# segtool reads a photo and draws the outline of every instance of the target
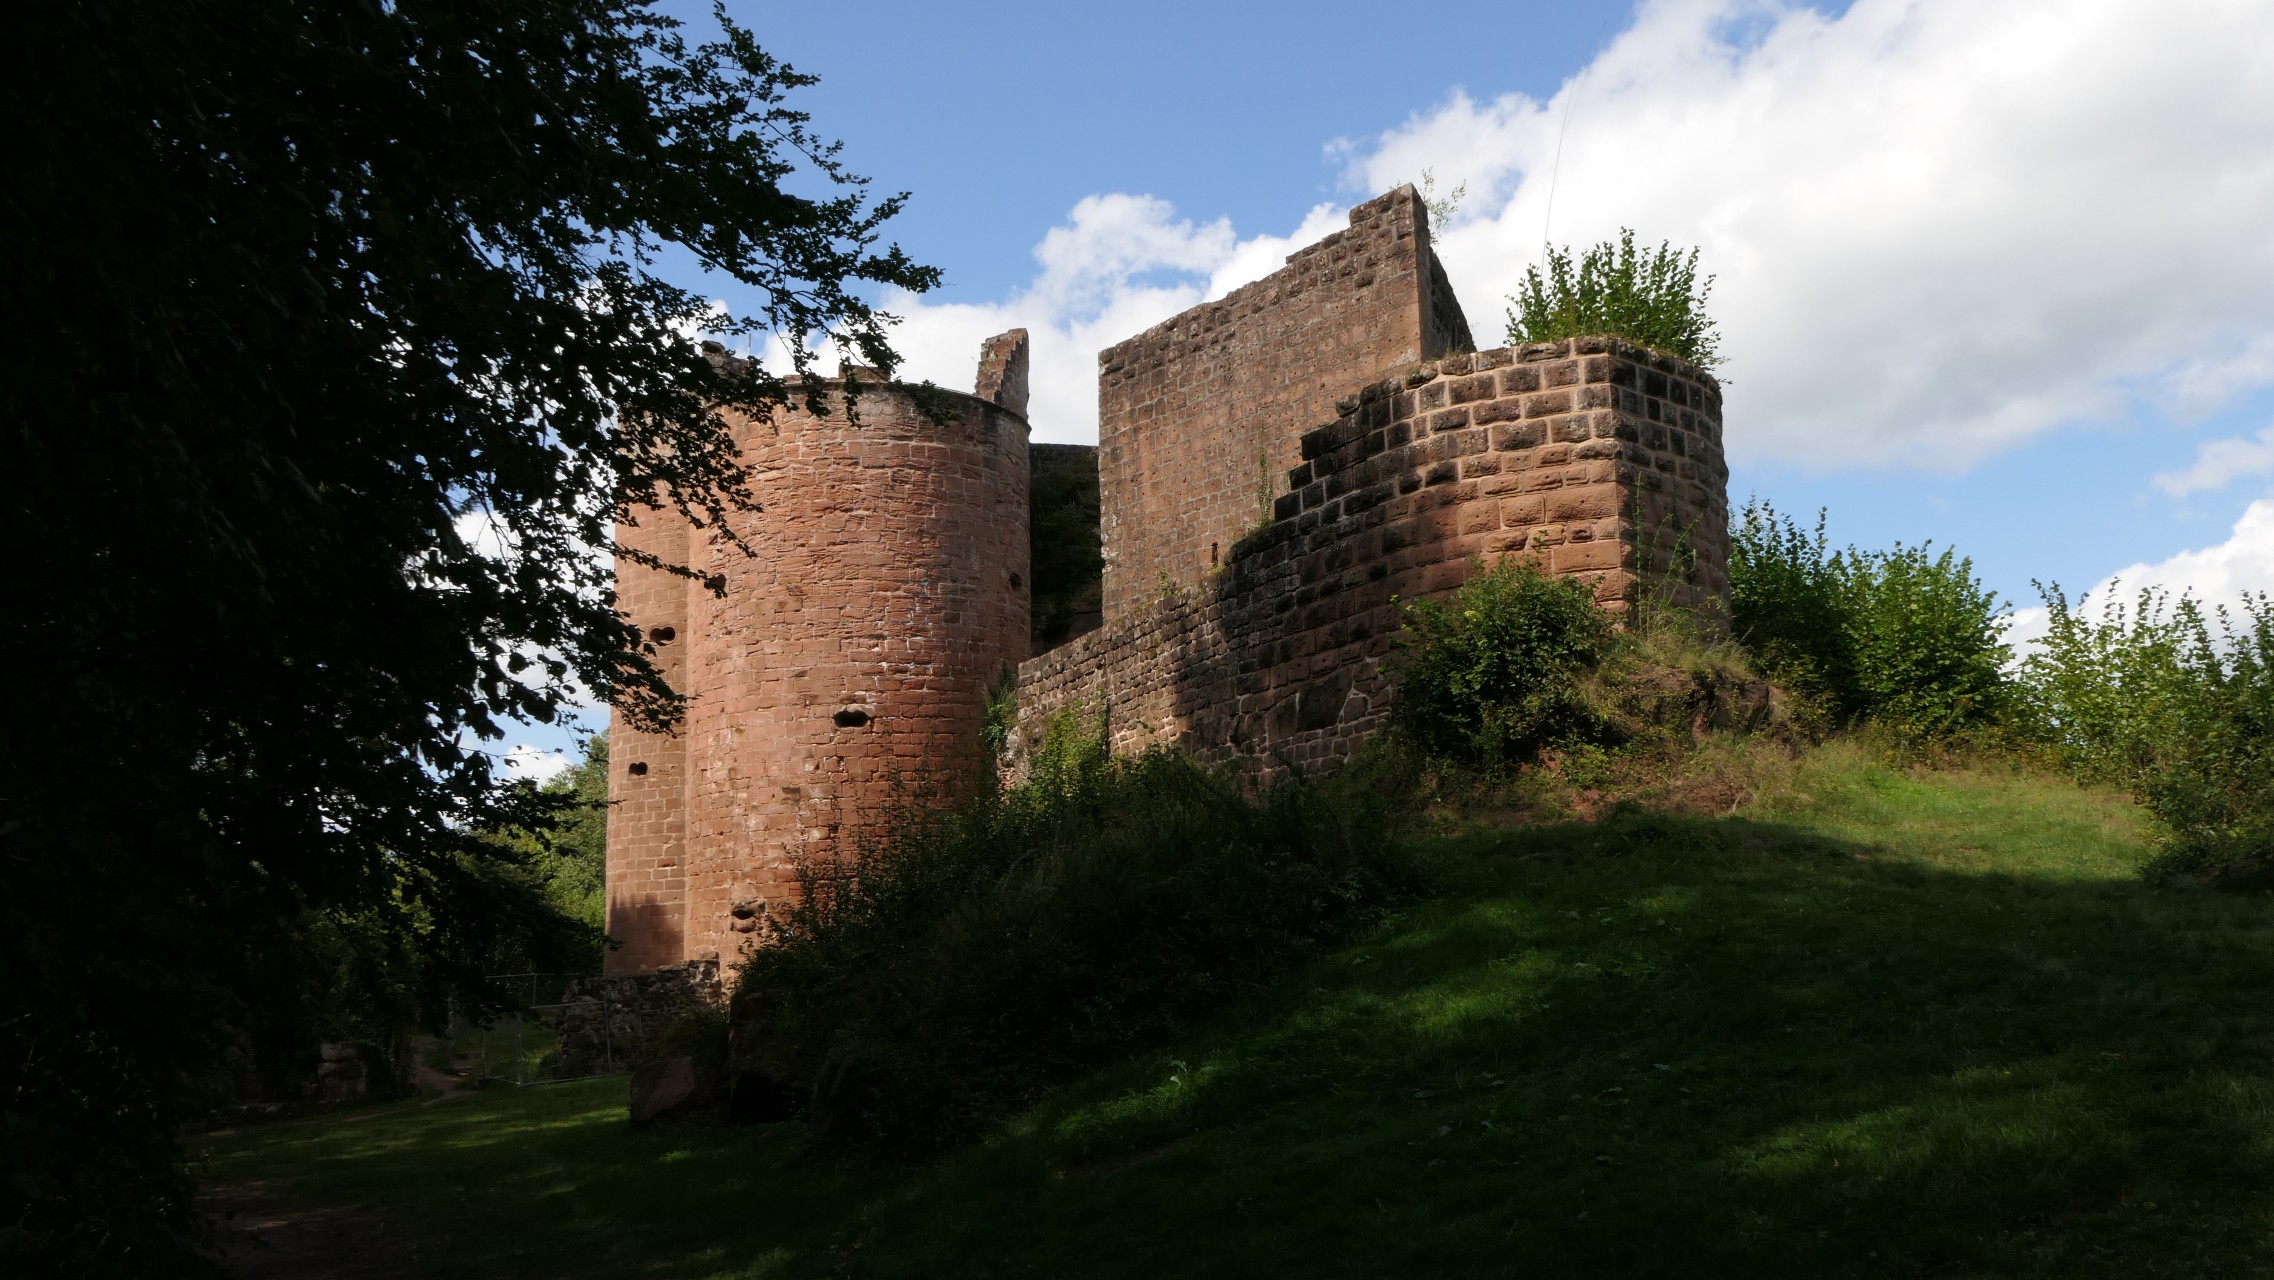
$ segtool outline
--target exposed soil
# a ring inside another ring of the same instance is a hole
[[[409,1280],[429,1273],[422,1261],[423,1242],[374,1213],[354,1209],[305,1207],[292,1202],[263,1183],[207,1189],[200,1202],[220,1222],[221,1254],[229,1273],[244,1280]]]

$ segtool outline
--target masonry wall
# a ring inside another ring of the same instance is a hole
[[[1281,479],[1298,461],[1299,431],[1333,416],[1335,399],[1379,371],[1473,345],[1458,304],[1430,249],[1426,212],[1411,186],[1354,207],[1347,228],[1290,256],[1282,270],[1101,352],[1099,445],[1105,617],[1122,615],[1156,596],[1163,582],[1192,587],[1221,565],[1224,552],[1268,517]]]
[[[608,974],[637,973],[681,962],[684,950],[687,771],[686,738],[680,733],[639,733],[620,718],[612,729],[606,869],[607,933],[625,945],[607,954],[604,964]],[[617,566],[618,605],[639,627],[665,680],[676,690],[686,690],[693,588],[687,579],[621,559]],[[617,525],[618,541],[672,564],[686,565],[690,528],[675,512],[648,507],[635,513],[636,522]]]
[[[867,825],[926,788],[965,786],[980,771],[980,730],[988,688],[1028,653],[1027,426],[1022,415],[978,397],[934,390],[923,401],[870,381],[849,418],[840,384],[832,382],[824,417],[793,407],[733,424],[765,510],[736,516],[732,527],[755,555],[714,534],[695,538],[680,562],[723,581],[723,594],[691,586],[650,588],[649,570],[619,562],[619,590],[635,625],[676,627],[675,641],[659,648],[669,680],[690,699],[677,736],[628,734],[612,750],[609,932],[626,944],[609,958],[609,973],[632,973],[713,956],[728,964],[765,937],[771,920],[795,897],[794,860],[856,851]],[[1024,341],[995,362],[1000,393],[1024,403]],[[670,556],[672,518],[655,512],[636,533]]]
[[[1233,545],[1220,570],[1192,588],[1165,590],[1109,619],[1103,628],[1023,664],[1011,758],[1016,771],[1060,712],[1103,717],[1116,752],[1172,743],[1206,760],[1240,759],[1269,770],[1345,757],[1386,722],[1389,689],[1380,666],[1400,625],[1397,601],[1448,592],[1467,578],[1472,556],[1533,555],[1550,571],[1586,579],[1606,610],[1628,612],[1650,591],[1674,603],[1710,609],[1727,594],[1726,487],[1719,384],[1685,363],[1609,338],[1585,338],[1413,363],[1339,401],[1331,420],[1299,436],[1300,462],[1286,473],[1270,524]]]

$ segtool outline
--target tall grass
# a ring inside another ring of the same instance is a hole
[[[1168,751],[1110,759],[1100,739],[1068,716],[1054,727],[1027,782],[979,796],[939,817],[911,812],[857,855],[801,866],[803,897],[781,939],[742,969],[734,1001],[738,1098],[785,1095],[803,1104],[816,1131],[839,1130],[907,1147],[936,1147],[968,1136],[1071,1071],[1164,1036],[1349,929],[1413,887],[1413,875],[1392,833],[1397,789],[1376,779],[1287,780],[1251,798],[1236,784]]]

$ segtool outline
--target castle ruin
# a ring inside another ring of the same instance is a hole
[[[1409,186],[1353,208],[1348,228],[1291,255],[1282,270],[1101,352],[1097,479],[1101,625],[1031,657],[1026,334],[988,340],[973,395],[870,387],[856,415],[814,415],[795,405],[736,428],[766,505],[734,524],[756,556],[692,533],[675,513],[648,509],[620,531],[626,543],[726,580],[725,594],[621,560],[619,604],[656,647],[666,678],[690,698],[687,719],[672,735],[620,731],[612,744],[607,885],[611,974],[738,957],[796,892],[795,860],[854,849],[862,830],[926,781],[976,777],[988,690],[1015,668],[1017,713],[1007,753],[1014,772],[1051,718],[1066,710],[1101,718],[1114,751],[1167,745],[1267,772],[1344,758],[1386,722],[1388,689],[1381,665],[1399,625],[1398,602],[1457,588],[1475,560],[1517,552],[1589,583],[1605,609],[1626,612],[1650,589],[1679,604],[1711,608],[1727,594],[1727,503],[1719,386],[1709,374],[1663,354],[1601,336],[1479,352],[1430,242],[1425,207]]]

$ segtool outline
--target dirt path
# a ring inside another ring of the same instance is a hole
[[[409,1280],[429,1273],[422,1261],[423,1242],[375,1214],[351,1209],[306,1207],[295,1204],[264,1183],[209,1188],[200,1201],[221,1222],[222,1256],[229,1273],[243,1280]]]

